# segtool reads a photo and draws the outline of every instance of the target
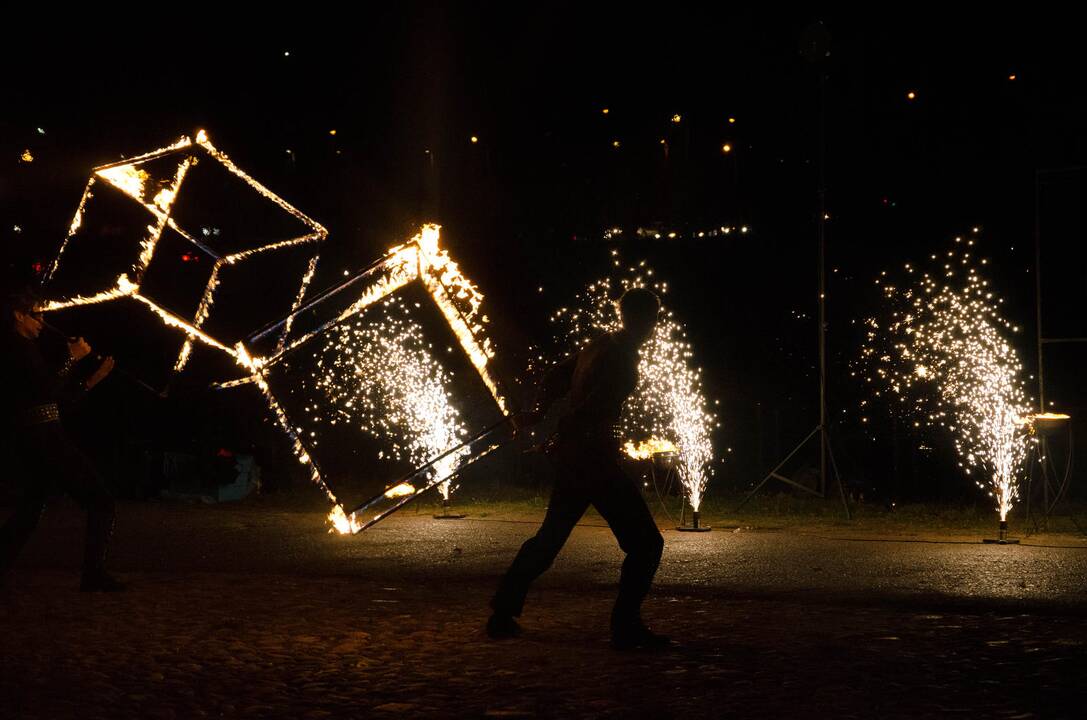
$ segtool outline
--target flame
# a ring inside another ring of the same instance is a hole
[[[647,460],[657,453],[665,453],[676,452],[677,448],[673,442],[666,439],[652,438],[636,444],[632,441],[628,440],[624,443],[623,450],[628,457],[635,460]]]
[[[145,185],[150,174],[134,165],[128,164],[99,170],[95,174],[104,179],[126,194],[144,204]]]
[[[416,490],[415,487],[407,483],[402,483],[385,491],[384,496],[391,499],[415,494]]]
[[[345,512],[342,505],[336,504],[327,516],[329,521],[337,534],[352,534],[356,532],[360,529],[361,523],[356,519],[355,512],[348,516]]]

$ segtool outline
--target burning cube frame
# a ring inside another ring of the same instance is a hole
[[[252,383],[258,387],[277,422],[291,440],[298,460],[309,467],[312,481],[322,489],[334,506],[328,517],[334,530],[344,534],[358,532],[370,526],[430,488],[447,479],[416,472],[386,486],[384,492],[354,510],[346,509],[323,476],[306,437],[300,433],[268,383],[268,373],[275,365],[334,327],[413,283],[420,283],[433,301],[503,416],[508,416],[507,402],[500,382],[493,372],[494,348],[484,332],[488,319],[482,308],[483,296],[441,246],[439,225],[427,224],[407,243],[394,247],[378,262],[282,321],[251,337],[255,342],[301,315],[345,292],[358,293],[347,306],[332,317],[282,344],[277,351],[265,358],[251,357],[241,343],[235,349],[244,364],[252,369],[252,375],[245,379],[219,384],[223,388]],[[496,447],[482,445],[483,439],[498,428],[493,425],[476,435],[477,449],[461,465],[461,469]],[[383,504],[374,515],[364,519],[359,515],[363,509],[372,510]],[[447,453],[443,453],[419,470],[440,461]]]
[[[248,370],[250,358],[241,346],[205,331],[204,326],[210,316],[223,270],[256,256],[290,247],[317,245],[327,238],[327,230],[244,172],[226,155],[212,145],[203,129],[194,139],[184,136],[172,145],[121,162],[95,167],[88,181],[67,235],[44,277],[47,291],[78,237],[97,185],[103,183],[130,198],[147,211],[150,219],[139,245],[140,250],[129,271],[118,275],[115,285],[47,301],[41,309],[45,311],[55,311],[83,305],[91,305],[127,298],[138,301],[159,317],[165,325],[180,330],[185,336],[173,368],[174,373],[183,371],[197,342],[225,353]],[[306,231],[301,235],[246,247],[215,248],[190,228],[184,228],[172,214],[186,178],[198,162],[213,162],[300,223]],[[164,233],[180,237],[191,246],[193,252],[213,259],[203,292],[190,317],[169,309],[142,288]],[[298,290],[289,309],[292,315],[301,304],[316,269],[318,256],[315,251],[306,264]],[[157,180],[148,170],[163,164],[172,169],[172,173],[160,173]],[[277,347],[282,347],[290,331],[289,321],[281,329]]]

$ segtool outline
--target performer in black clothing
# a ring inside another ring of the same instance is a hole
[[[616,425],[624,402],[637,385],[638,350],[655,328],[660,306],[658,297],[645,288],[626,291],[619,303],[623,329],[597,339],[551,371],[544,379],[535,409],[514,417],[518,430],[539,422],[553,402],[568,394],[570,407],[560,421],[557,434],[548,441],[547,452],[558,473],[543,524],[535,536],[524,543],[490,603],[494,612],[487,624],[487,632],[493,638],[512,637],[521,632],[514,618],[520,615],[530,584],[549,567],[588,506],[593,505],[610,526],[626,556],[621,573],[618,595],[611,618],[612,644],[619,649],[664,646],[669,640],[652,632],[642,622],[640,610],[662,555],[663,539],[635,482],[618,465],[619,441]]]
[[[6,418],[14,448],[16,471],[20,476],[23,492],[15,511],[0,530],[0,580],[4,577],[36,527],[48,498],[64,491],[88,511],[81,591],[119,591],[124,586],[105,571],[104,563],[114,520],[114,500],[88,459],[69,440],[60,422],[58,404],[74,400],[103,380],[113,368],[113,358],[106,357],[93,372],[81,379],[71,372],[92,350],[81,337],[67,342],[67,358],[57,366],[48,362],[38,346],[37,339],[43,326],[41,313],[36,310],[36,300],[29,292],[10,297],[6,307],[2,332]]]

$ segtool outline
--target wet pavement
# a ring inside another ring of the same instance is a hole
[[[539,519],[488,517],[443,522],[408,509],[357,537],[327,536],[320,513],[249,506],[121,505],[112,566],[134,586],[119,596],[76,593],[83,519],[63,503],[51,511],[0,596],[0,716],[33,718],[348,717],[790,717],[1082,717],[1087,695],[1087,541],[1072,535],[1036,536],[1020,546],[983,545],[968,537],[857,537],[848,531],[714,531],[698,535],[665,529],[665,556],[645,615],[652,626],[677,640],[673,647],[658,653],[617,653],[608,647],[606,626],[622,554],[599,518],[588,517],[528,599],[522,639],[494,642],[482,634],[487,600],[501,572]]]

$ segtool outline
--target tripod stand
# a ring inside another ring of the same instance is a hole
[[[810,63],[819,64],[818,191],[818,257],[817,264],[818,286],[818,308],[819,398],[819,421],[813,430],[751,490],[737,508],[742,508],[772,478],[810,494],[826,498],[828,461],[833,472],[847,520],[851,518],[851,513],[831,447],[828,429],[826,357],[826,276],[825,272],[826,222],[829,218],[826,206],[825,148],[826,122],[826,70],[822,64],[829,55],[829,34],[820,21],[805,30],[801,40],[801,51]],[[818,490],[814,490],[793,480],[779,472],[797,453],[817,437],[819,444],[820,468]]]

